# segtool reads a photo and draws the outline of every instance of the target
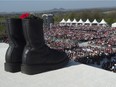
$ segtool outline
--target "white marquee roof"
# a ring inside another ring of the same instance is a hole
[[[63,18],[61,22],[59,23],[66,23],[65,19]]]
[[[114,23],[112,23],[111,27],[116,27],[116,22]]]
[[[81,18],[78,22],[79,23],[84,23]]]
[[[99,24],[107,24],[107,23],[103,18]]]
[[[96,21],[98,20],[94,19],[93,22],[89,22],[91,21],[88,19],[84,22],[81,18],[78,22],[77,21],[74,17],[74,20],[72,21],[69,19],[66,21],[63,17],[62,21],[58,22],[61,24],[64,23],[62,24],[71,23],[69,24],[73,23],[80,23],[84,24],[82,23],[89,24],[98,24],[107,25],[107,23],[103,18],[100,23]],[[111,25],[114,26],[114,24]],[[115,23],[115,25],[116,25],[116,24]]]
[[[71,23],[71,20],[69,19],[65,22],[67,23]]]
[[[75,19],[71,22],[74,23],[78,23],[76,19],[74,18]]]
[[[84,23],[88,24],[89,23],[90,24],[91,23],[89,19],[87,19]]]
[[[92,23],[93,24],[98,24],[97,20],[95,18]]]

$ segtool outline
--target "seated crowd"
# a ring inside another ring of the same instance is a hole
[[[46,43],[49,47],[56,49],[62,50],[66,52],[70,59],[74,59],[72,60],[77,61],[86,64],[95,64],[100,65],[103,69],[110,70],[115,72],[116,70],[116,47],[115,49],[116,43],[116,28],[107,27],[97,26],[86,26],[68,27],[61,27],[57,25],[53,25],[51,29],[44,28],[44,35]],[[87,42],[86,46],[78,45],[84,42]]]

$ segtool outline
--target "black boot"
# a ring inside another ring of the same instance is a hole
[[[21,70],[22,56],[24,48],[24,47],[26,44],[26,42],[23,35],[22,21],[20,19],[10,18],[12,19],[7,19],[7,31],[9,43],[9,46],[7,50],[5,60],[6,60],[5,65],[5,70],[9,72],[17,72]]]
[[[26,46],[24,50],[23,57],[22,61],[21,72],[27,74],[31,74],[29,75],[40,73],[51,70],[58,69],[63,67],[68,63],[69,59],[66,54],[66,53],[59,51],[51,49],[45,45],[43,30],[43,20],[41,19],[24,19],[23,22],[23,26],[24,34],[26,41]]]

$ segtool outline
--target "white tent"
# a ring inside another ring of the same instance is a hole
[[[99,25],[99,24],[95,18],[92,23],[92,25]]]
[[[59,23],[66,23],[65,19],[63,18],[61,22]]]
[[[84,23],[81,18],[78,22],[78,25],[84,25]]]
[[[65,22],[67,23],[71,23],[71,20],[69,19]]]
[[[74,18],[73,22],[72,20],[72,25],[77,25],[77,23],[78,23],[76,19]]]
[[[116,22],[114,23],[112,23],[111,27],[115,27],[116,29]]]
[[[75,19],[71,22],[74,23],[78,23],[76,19],[74,18]]]
[[[98,25],[107,26],[107,23],[103,18],[100,23],[98,23],[100,24]]]
[[[60,21],[60,26],[65,26],[66,24],[66,22],[64,18],[63,18],[61,22]]]
[[[69,19],[66,21],[66,24],[67,26],[71,26],[72,21]]]
[[[89,19],[88,19],[83,23],[86,25],[91,25],[91,23]]]

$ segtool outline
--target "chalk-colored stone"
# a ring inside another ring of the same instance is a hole
[[[0,44],[0,87],[116,87],[116,74],[111,72],[107,71],[101,69],[86,65],[77,63],[75,63],[72,61],[70,61],[69,65],[66,67],[61,69],[48,72],[35,75],[29,75],[23,74],[19,72],[20,73],[12,73],[6,72],[4,71],[5,53],[8,46],[7,44],[1,43]]]

